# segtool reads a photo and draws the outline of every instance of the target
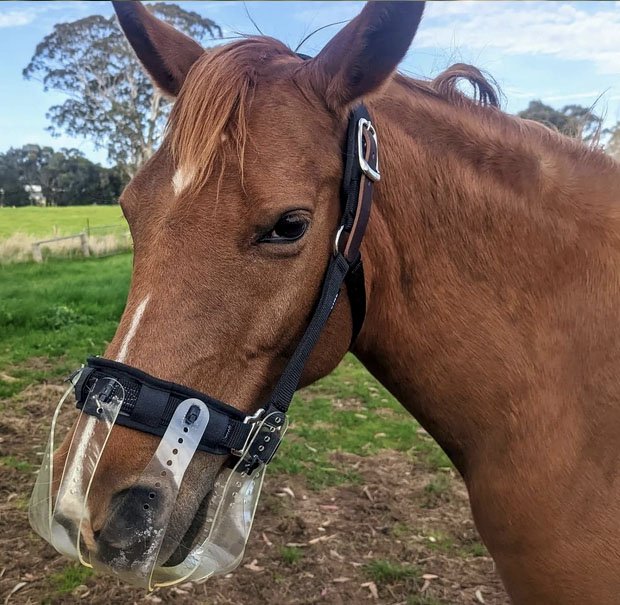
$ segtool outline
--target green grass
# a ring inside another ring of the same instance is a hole
[[[415,579],[420,576],[420,572],[416,567],[409,565],[397,563],[385,560],[374,560],[364,566],[364,570],[366,575],[377,584],[389,584],[406,580]]]
[[[303,551],[300,548],[291,546],[283,546],[280,550],[280,555],[283,561],[288,565],[294,565],[302,559],[304,555]]]
[[[0,456],[0,466],[4,466],[12,468],[17,470],[21,472],[31,472],[35,470],[35,468],[32,464],[27,461],[21,460],[13,456],[7,455],[9,456]]]
[[[0,266],[0,374],[0,398],[17,393],[26,385],[35,381],[55,379],[79,365],[89,353],[99,354],[113,335],[125,304],[131,269],[131,255],[125,254],[99,259],[50,261],[44,264],[20,264]],[[28,362],[32,358],[53,359],[52,370],[44,363],[33,364]]]
[[[61,571],[53,573],[49,577],[49,583],[56,595],[62,595],[71,593],[76,588],[84,583],[93,573],[92,569],[84,567],[78,564],[71,564]]]
[[[91,206],[47,207],[22,207],[16,208],[0,207],[0,239],[6,238],[16,233],[45,237],[52,234],[66,235],[78,233],[84,230],[88,220],[91,227],[123,223],[124,220],[120,206],[116,205],[104,206]]]
[[[346,452],[368,457],[383,449],[393,449],[409,453],[435,469],[452,466],[449,459],[428,437],[424,438],[417,434],[418,424],[387,391],[373,379],[361,364],[352,355],[347,355],[333,373],[296,395],[290,409],[290,428],[272,467],[280,472],[305,475],[309,487],[318,490],[334,485],[361,482],[356,470],[341,463],[335,464],[331,457],[334,452]],[[338,408],[338,401],[348,404]]]

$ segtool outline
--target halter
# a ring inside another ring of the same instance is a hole
[[[205,403],[209,413],[208,428],[202,436],[197,449],[215,454],[231,454],[238,457],[251,441],[249,453],[245,458],[248,470],[271,461],[281,442],[278,429],[285,424],[287,412],[302,375],[306,362],[328,320],[342,287],[346,283],[351,307],[353,344],[362,326],[366,308],[364,278],[360,247],[371,211],[373,184],[380,180],[377,135],[366,107],[360,104],[349,116],[344,153],[345,162],[341,193],[341,218],[336,232],[332,254],[325,275],[320,296],[308,325],[295,351],[286,366],[266,404],[253,415],[247,416],[232,406],[211,397],[178,384],[161,380],[130,366],[98,357],[90,357],[75,385],[77,407],[92,416],[97,416],[98,410],[91,392],[101,377],[114,378],[123,388],[125,396],[115,424],[163,437],[179,405],[189,399],[197,399]],[[263,428],[267,422],[274,430],[263,439],[254,439],[259,420]],[[199,406],[190,406],[185,417],[186,424],[192,424],[200,412]],[[102,402],[115,394],[100,391],[96,400]]]

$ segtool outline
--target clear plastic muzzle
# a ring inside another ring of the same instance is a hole
[[[69,436],[62,443],[58,437],[59,425],[65,409],[73,406],[72,385],[61,399],[53,418],[49,441],[30,502],[29,515],[32,528],[61,553],[87,566],[113,573],[128,583],[144,586],[149,590],[190,580],[201,581],[213,575],[227,573],[240,564],[250,532],[261,490],[266,466],[253,456],[268,440],[281,438],[286,430],[286,421],[281,415],[275,420],[269,415],[255,423],[253,431],[235,467],[224,466],[219,472],[208,499],[205,521],[184,560],[177,565],[167,566],[161,555],[169,522],[174,511],[185,473],[195,454],[203,434],[208,431],[209,409],[199,399],[187,399],[179,404],[151,460],[129,487],[114,495],[102,493],[97,472],[124,399],[123,387],[116,379],[109,377],[96,379]],[[97,499],[109,500],[105,523],[94,533],[89,504],[96,495]]]

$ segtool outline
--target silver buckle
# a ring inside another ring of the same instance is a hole
[[[254,436],[258,427],[254,426],[249,432],[247,437],[241,449],[240,450],[231,448],[231,453],[236,456],[241,457],[243,456],[251,440]],[[255,414],[246,416],[243,421],[243,424],[247,424],[256,425],[260,422],[262,416],[265,412],[265,408],[260,408]]]
[[[378,144],[376,130],[370,121],[364,118],[360,118],[358,125],[358,158],[360,167],[362,171],[371,181],[376,182],[380,180],[379,162],[378,155]],[[369,165],[364,156],[363,149],[363,132],[364,128],[367,131],[373,140],[377,154],[376,169]]]
[[[341,225],[336,234],[334,242],[334,246],[333,250],[334,256],[336,256],[340,253],[339,246],[339,241],[341,236],[344,229],[344,225]]]

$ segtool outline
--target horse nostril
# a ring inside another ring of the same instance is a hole
[[[97,541],[98,541],[101,534],[101,530],[95,530],[97,531],[93,531],[93,536],[96,542]]]

